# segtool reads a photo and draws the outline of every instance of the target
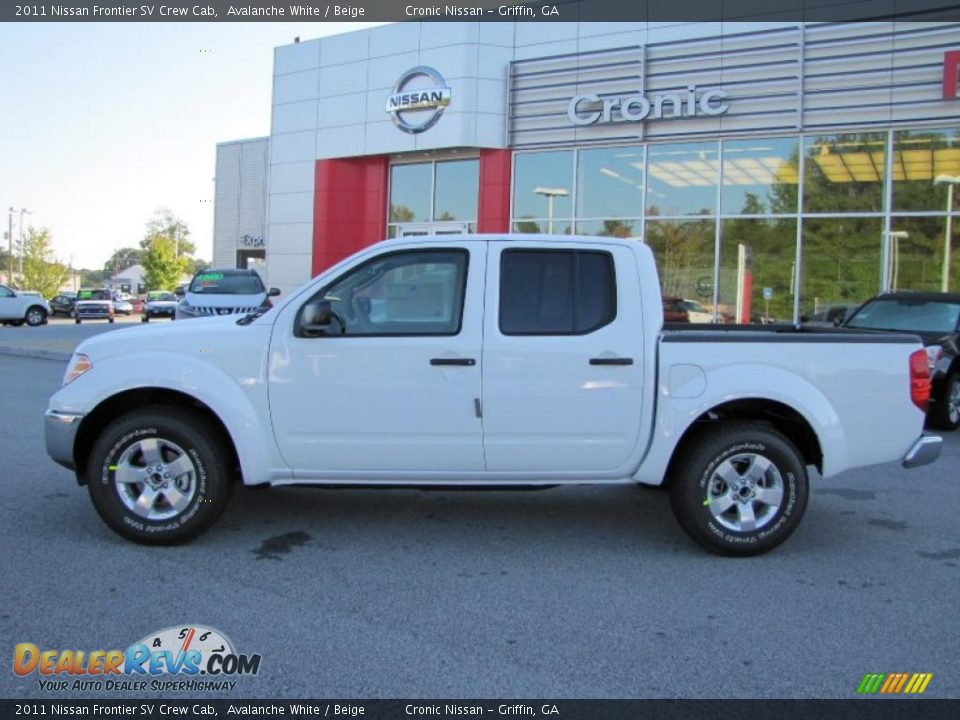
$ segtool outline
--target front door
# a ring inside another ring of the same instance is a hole
[[[417,473],[412,479],[430,482],[430,472],[478,471],[483,469],[482,425],[479,416],[482,330],[481,326],[486,247],[484,243],[437,243],[435,247],[407,246],[400,240],[390,250],[366,257],[317,290],[312,299],[330,301],[335,318],[327,331],[305,333],[298,329],[298,316],[306,300],[285,306],[278,317],[270,350],[270,403],[273,425],[282,455],[299,477],[336,480]]]
[[[488,261],[483,363],[483,411],[487,471],[536,472],[623,473],[638,442],[642,415],[643,356],[643,327],[636,259],[631,249],[618,245],[598,243],[590,249],[567,250],[556,243],[490,242]]]
[[[21,304],[13,291],[5,286],[0,285],[0,318],[7,319],[20,317]]]

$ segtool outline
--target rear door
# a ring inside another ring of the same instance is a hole
[[[622,245],[598,243],[570,249],[558,243],[491,242],[488,257],[483,362],[483,399],[484,447],[487,471],[503,471],[616,473],[623,471],[639,437],[642,410],[643,356],[642,316],[636,259],[631,249]]]

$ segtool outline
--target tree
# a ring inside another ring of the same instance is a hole
[[[114,251],[108,260],[104,264],[103,269],[107,276],[113,276],[117,271],[122,271],[135,264],[140,263],[145,252],[143,248],[125,247]]]
[[[188,239],[190,232],[185,222],[174,215],[169,208],[158,208],[151,219],[146,223],[146,235],[140,244],[143,251],[148,251],[152,240],[158,237],[168,238],[176,251],[177,258],[192,256],[196,249],[195,244]]]
[[[22,250],[23,274],[19,284],[21,289],[35,290],[47,298],[55,296],[69,277],[69,269],[55,258],[50,230],[46,228],[36,229],[30,226],[24,235]]]
[[[144,268],[144,282],[147,290],[171,290],[179,284],[182,276],[190,266],[190,261],[183,257],[177,257],[174,242],[171,238],[156,234],[150,241],[142,260]]]

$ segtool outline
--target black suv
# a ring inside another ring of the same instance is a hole
[[[52,315],[62,314],[69,317],[73,317],[74,307],[77,297],[77,293],[67,292],[55,296],[49,302]]]
[[[928,420],[931,426],[945,430],[953,430],[960,426],[960,352],[958,348],[958,332],[960,328],[960,293],[918,292],[897,291],[883,294],[869,300],[859,307],[843,323],[843,327],[901,332],[919,336],[924,343],[929,362],[932,382]]]

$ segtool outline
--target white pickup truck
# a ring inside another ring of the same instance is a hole
[[[851,468],[896,460],[911,468],[937,459],[942,439],[921,433],[930,384],[927,357],[918,338],[873,332],[785,327],[664,327],[657,271],[650,249],[637,241],[572,236],[469,235],[387,241],[367,248],[318,276],[269,311],[116,331],[90,338],[78,347],[46,414],[46,446],[52,459],[75,471],[105,523],[134,542],[161,544],[185,541],[208,528],[223,511],[237,478],[247,485],[514,486],[633,483],[667,486],[679,524],[701,545],[719,554],[754,555],[777,546],[795,530],[808,502],[808,468],[815,466],[824,480]]]
[[[0,285],[0,322],[5,325],[22,326],[25,322],[28,326],[35,327],[46,323],[51,311],[48,302],[38,293],[15,291],[4,285]]]

